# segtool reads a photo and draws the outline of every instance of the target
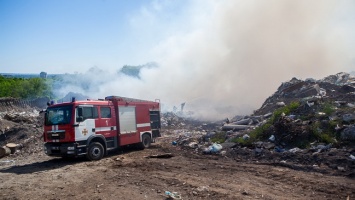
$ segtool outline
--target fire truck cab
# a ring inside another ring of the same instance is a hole
[[[99,160],[110,151],[126,145],[135,145],[141,149],[149,147],[156,138],[161,136],[160,131],[161,126],[160,119],[160,103],[156,100],[155,102],[116,96],[109,96],[102,100],[95,100],[77,101],[73,98],[71,102],[62,103],[49,105],[45,112],[44,139],[44,150],[47,155],[51,156],[72,157],[85,156],[90,160]]]

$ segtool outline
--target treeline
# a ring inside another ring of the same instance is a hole
[[[50,79],[36,78],[29,78],[27,79],[23,78],[5,77],[0,75],[0,97],[9,97],[26,99],[30,98],[47,97],[51,97],[52,95],[52,86],[51,81]]]

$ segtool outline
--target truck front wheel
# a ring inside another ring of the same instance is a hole
[[[88,148],[87,157],[90,160],[101,160],[99,159],[103,158],[104,154],[104,149],[101,143],[97,142],[94,142],[90,144]]]

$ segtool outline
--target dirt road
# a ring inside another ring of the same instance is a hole
[[[247,163],[216,155],[206,155],[196,154],[193,150],[189,151],[177,146],[173,146],[167,142],[158,141],[152,148],[141,151],[135,151],[127,149],[115,154],[111,154],[100,161],[89,162],[83,159],[75,160],[66,160],[48,157],[42,153],[34,154],[28,157],[8,163],[4,162],[12,158],[0,159],[0,199],[123,199],[127,200],[148,199],[169,199],[164,191],[177,192],[184,199],[345,199],[355,199],[355,180],[349,177],[335,176],[313,172],[298,171],[285,167],[266,164],[261,164],[256,161]],[[171,158],[146,158],[146,156],[166,154],[171,153],[175,156]]]

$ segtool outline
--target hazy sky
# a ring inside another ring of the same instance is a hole
[[[112,75],[109,82],[103,83],[96,92],[100,96],[116,94],[127,96],[152,99],[159,98],[173,106],[186,101],[186,108],[192,107],[212,113],[247,113],[261,106],[262,102],[277,89],[281,82],[289,80],[293,77],[304,78],[312,77],[317,79],[342,71],[355,71],[355,1],[351,0],[172,0],[29,0],[0,0],[0,72],[37,73],[44,71],[51,73],[82,73],[90,76],[93,80],[108,80],[108,74]],[[139,65],[152,61],[157,62],[161,67],[142,71],[139,80],[113,75],[124,65]],[[88,70],[93,67],[98,68],[92,76]]]

